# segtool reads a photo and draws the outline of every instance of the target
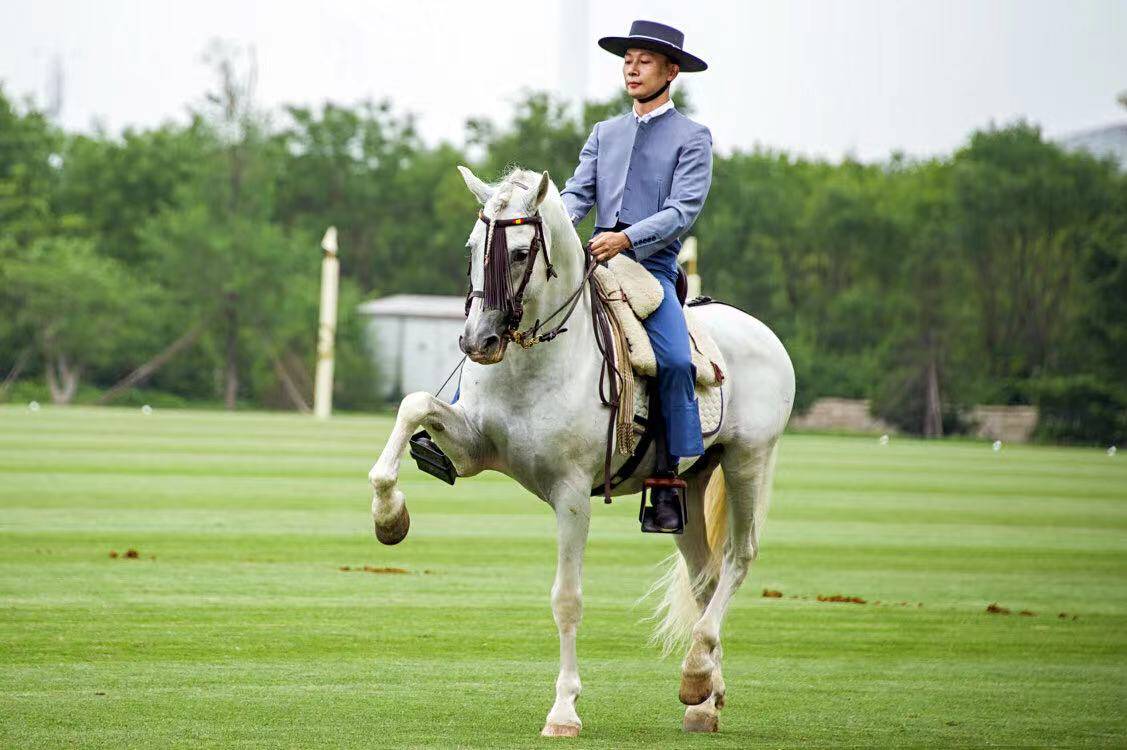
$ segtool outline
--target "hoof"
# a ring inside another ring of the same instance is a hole
[[[689,706],[694,706],[703,703],[712,693],[711,674],[707,673],[702,675],[682,675],[679,698],[682,703]]]
[[[695,711],[690,709],[686,714],[683,721],[683,730],[688,733],[714,733],[718,731],[718,716],[714,713],[703,711]]]
[[[410,516],[405,506],[400,515],[390,524],[383,526],[375,524],[375,533],[378,540],[385,545],[394,545],[399,543],[407,536],[410,526]]]
[[[569,724],[561,724],[547,723],[541,731],[541,736],[548,737],[578,737],[580,732],[580,726]]]

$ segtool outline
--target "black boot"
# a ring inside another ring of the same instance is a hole
[[[684,500],[686,488],[684,480],[678,478],[673,474],[664,474],[646,479],[643,484],[642,508],[639,514],[643,533],[666,533],[679,534],[683,533],[685,520],[684,516],[685,506]],[[649,507],[646,504],[647,493],[650,503]]]

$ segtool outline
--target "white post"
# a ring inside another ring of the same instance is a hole
[[[320,419],[327,419],[331,416],[334,361],[334,346],[337,311],[339,272],[339,265],[336,227],[330,226],[326,232],[321,244],[323,251],[320,308],[314,399],[314,416]]]
[[[689,236],[684,242],[677,261],[686,263],[686,268],[688,284],[688,289],[687,298],[691,299],[701,294],[701,282],[697,267],[698,254],[697,249],[697,241],[695,236]]]

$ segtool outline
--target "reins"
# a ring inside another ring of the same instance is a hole
[[[542,321],[538,318],[529,328],[520,332],[519,327],[524,312],[522,300],[539,252],[545,253],[546,275],[547,280],[558,277],[548,257],[542,218],[539,214],[509,219],[487,217],[479,210],[478,218],[488,226],[483,269],[486,284],[483,290],[470,289],[466,295],[465,312],[467,316],[474,297],[482,298],[485,309],[503,310],[506,329],[501,336],[513,341],[525,349],[551,340],[568,329],[564,326],[577,306],[585,286],[589,288],[592,311],[592,326],[597,346],[603,361],[600,367],[599,395],[602,405],[610,407],[604,463],[604,502],[611,503],[611,467],[615,426],[624,381],[615,359],[608,301],[594,278],[594,273],[599,264],[592,255],[585,253],[585,271],[579,285],[563,303]],[[525,270],[516,289],[512,288],[508,249],[505,228],[522,225],[533,226],[534,233]],[[566,313],[555,327],[541,333],[539,329],[566,309]],[[473,259],[467,271],[469,277]]]

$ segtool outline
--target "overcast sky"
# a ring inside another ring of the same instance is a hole
[[[424,138],[462,143],[464,119],[471,116],[508,117],[513,100],[525,89],[567,90],[585,69],[587,95],[606,98],[621,86],[620,61],[594,44],[601,35],[625,35],[633,17],[662,21],[686,31],[686,48],[709,62],[709,71],[679,78],[691,88],[698,120],[711,127],[718,150],[749,149],[758,144],[837,159],[847,153],[866,159],[883,158],[896,148],[921,156],[957,148],[973,128],[1026,116],[1053,136],[1127,120],[1114,98],[1127,87],[1127,3],[1122,0],[939,0],[799,2],[731,0],[592,2],[584,20],[584,0],[342,2],[115,0],[0,0],[0,77],[10,95],[34,94],[43,102],[56,58],[65,76],[61,121],[69,129],[89,129],[96,120],[115,132],[128,125],[152,125],[168,119],[184,120],[185,104],[198,101],[213,79],[200,57],[212,38],[255,45],[259,66],[259,98],[264,105],[390,98],[398,110],[416,112]]]

